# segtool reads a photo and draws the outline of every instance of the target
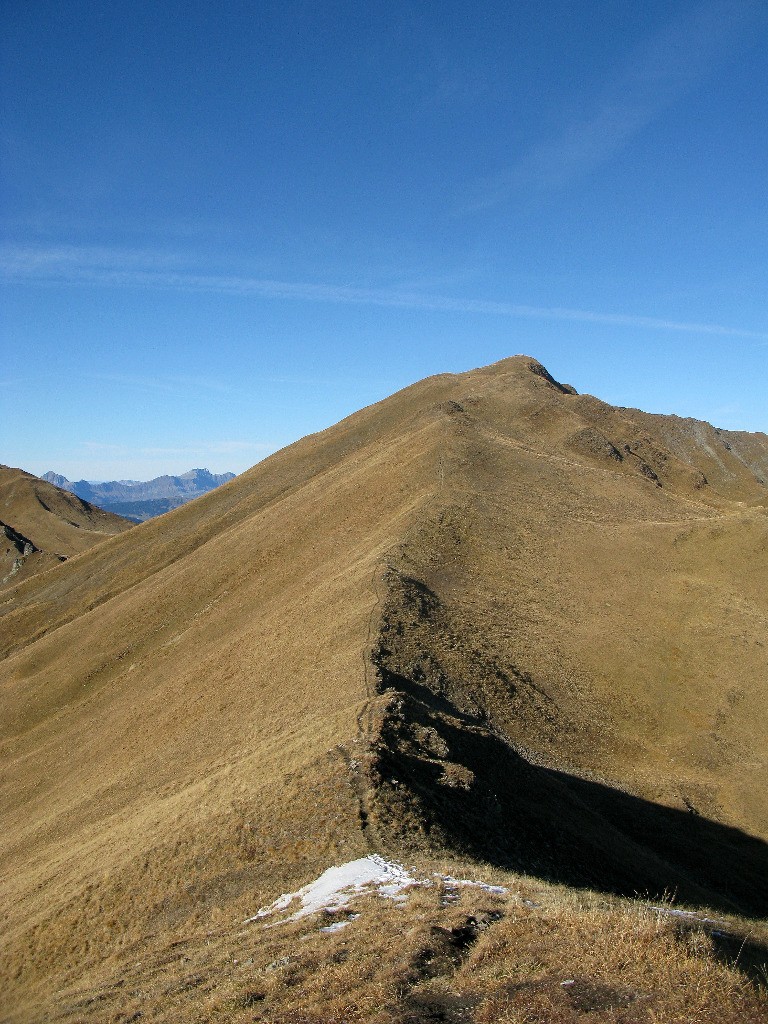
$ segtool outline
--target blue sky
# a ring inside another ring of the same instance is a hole
[[[86,0],[3,0],[0,48],[2,99],[0,461],[38,473],[52,468],[74,479],[143,478],[198,466],[239,472],[278,448],[428,374],[469,369],[521,351],[536,356],[561,380],[613,403],[703,418],[732,429],[768,430],[768,61],[768,6],[761,0],[682,0],[629,4],[619,0],[545,0],[541,3],[397,2]]]

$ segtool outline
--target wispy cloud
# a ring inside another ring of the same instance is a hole
[[[677,99],[691,90],[731,54],[762,6],[752,0],[711,0],[679,15],[634,54],[621,75],[601,92],[581,115],[565,123],[558,133],[533,145],[502,172],[480,183],[475,196],[464,206],[464,212],[492,207],[507,200],[520,191],[557,189],[608,161]]]
[[[124,270],[138,269],[143,271],[177,267],[181,261],[181,254],[144,248],[132,249],[96,245],[84,246],[68,244],[36,245],[10,244],[0,248],[0,268],[3,274],[12,277],[43,277],[47,274],[58,275],[65,274],[68,270],[74,274],[81,274],[89,269],[95,271],[107,268],[120,268]]]
[[[598,311],[555,306],[548,307],[385,288],[366,288],[337,284],[285,281],[234,274],[202,274],[182,269],[170,270],[160,265],[165,257],[141,262],[142,253],[74,247],[56,248],[41,249],[35,256],[28,247],[22,259],[12,246],[0,251],[0,275],[11,280],[183,291],[195,293],[211,293],[277,300],[400,308],[424,311],[551,321],[579,322],[618,327],[722,336],[768,342],[768,331],[751,330],[728,325],[677,320],[673,318]],[[135,379],[147,388],[168,389],[179,386],[183,378],[142,378]],[[209,382],[210,388],[220,388],[215,382]]]

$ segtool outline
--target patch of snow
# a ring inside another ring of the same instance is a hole
[[[708,917],[700,916],[697,912],[680,910],[675,908],[655,906],[648,908],[660,914],[677,917],[683,917],[701,923],[706,923],[720,925],[724,924],[723,920],[713,919]]]
[[[345,927],[360,916],[360,915],[356,913],[354,914],[350,914],[349,917],[343,920],[334,922],[332,924],[322,927],[319,929],[321,933],[331,933],[339,931]]]
[[[352,900],[359,896],[373,893],[398,903],[406,902],[408,890],[414,887],[428,887],[434,884],[431,879],[417,879],[398,863],[386,860],[376,853],[341,865],[330,867],[313,882],[292,893],[284,894],[242,923],[246,924],[277,915],[283,915],[297,900],[301,904],[294,912],[273,924],[295,921],[321,911],[333,914],[347,908]],[[494,895],[507,894],[506,888],[479,881],[455,878],[436,874],[434,878],[439,879],[445,886],[447,899],[458,899],[460,888],[475,887]],[[319,930],[325,933],[338,931],[360,915],[355,914],[342,921],[333,922]]]
[[[464,879],[456,879],[451,876],[441,875],[436,876],[441,879],[448,887],[458,889],[464,887],[475,887],[494,895],[505,895],[508,891],[505,887],[493,885],[480,881]]]
[[[295,900],[301,900],[301,907],[284,920],[294,921],[321,910],[334,912],[345,908],[354,897],[374,891],[383,897],[399,901],[406,900],[402,890],[421,884],[400,865],[374,854],[345,864],[329,868],[317,879],[296,892],[282,895],[275,901],[244,922],[249,923],[287,910]]]
[[[458,902],[461,898],[461,889],[467,887],[474,887],[495,895],[503,895],[507,893],[507,889],[500,886],[494,886],[484,882],[466,879],[457,879],[451,876],[435,874],[435,878],[443,882],[444,889],[441,901],[444,906]]]

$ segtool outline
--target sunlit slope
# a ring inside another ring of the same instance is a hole
[[[387,683],[417,700],[407,713],[440,734],[440,705],[426,691],[443,700],[445,732],[435,748],[460,744],[452,730],[461,711],[506,740],[536,765],[603,784],[685,813],[768,838],[768,729],[764,712],[768,695],[768,602],[764,586],[768,564],[768,523],[763,505],[742,501],[748,489],[742,475],[737,501],[727,500],[722,482],[716,492],[695,465],[677,458],[660,440],[668,418],[645,417],[641,423],[588,397],[569,395],[514,361],[462,377],[451,419],[452,444],[442,457],[440,494],[392,564],[390,599],[379,658]],[[432,802],[423,789],[437,758],[411,734],[387,762],[411,777],[422,809]],[[579,816],[601,804],[597,791],[571,814],[550,806],[552,826],[579,832]],[[506,842],[504,818],[485,849],[466,833],[463,846],[485,855]],[[565,875],[595,882],[597,872],[572,866]],[[454,784],[462,789],[462,757],[455,757]],[[444,829],[448,813],[437,809],[432,823]],[[750,486],[753,497],[765,488],[754,475]],[[752,868],[768,866],[763,852]],[[560,878],[565,874],[550,863],[547,869]],[[391,824],[391,806],[382,811]]]
[[[515,757],[550,774],[524,776],[540,795],[531,832],[575,835],[583,822],[561,797],[566,777],[600,784],[589,815],[592,841],[610,851],[605,864],[575,865],[563,877],[631,892],[633,863],[646,888],[686,879],[687,866],[667,870],[664,854],[625,834],[600,804],[613,791],[768,839],[765,646],[768,521],[759,476],[742,477],[735,498],[697,466],[693,441],[682,458],[663,443],[664,418],[639,419],[559,385],[532,359],[517,357],[465,375],[433,377],[284,450],[222,488],[8,591],[2,610],[2,844],[4,975],[32,1000],[54,975],[72,981],[107,956],[136,959],[146,936],[161,936],[247,896],[251,906],[334,861],[373,848],[463,851],[558,878],[558,852],[511,846],[509,820],[525,836],[529,810],[492,778]],[[689,895],[704,902],[717,892],[691,868]],[[461,829],[489,807],[484,828]]]
[[[768,434],[723,430],[701,421],[673,416],[660,416],[629,409],[622,412],[644,430],[654,433],[667,448],[682,461],[694,466],[705,474],[710,488],[728,498],[756,503],[765,502],[768,483]]]
[[[259,873],[236,874],[256,861],[268,878],[318,863],[331,850],[360,849],[359,803],[340,744],[353,742],[362,728],[356,719],[368,694],[365,656],[376,598],[373,577],[386,551],[402,538],[419,506],[432,492],[443,425],[441,414],[429,410],[430,383],[420,390],[428,411],[405,395],[395,410],[363,415],[321,439],[310,438],[208,498],[132,531],[90,554],[16,590],[4,607],[4,636],[17,650],[3,662],[2,776],[3,928],[11,958],[6,967],[26,984],[78,963],[108,919],[140,935],[189,910],[208,886],[260,887]],[[98,885],[98,906],[87,903],[88,886]],[[374,436],[366,437],[371,416],[379,417]],[[133,892],[127,917],[124,906],[126,886]]]
[[[335,468],[342,473],[368,451],[384,450],[394,438],[412,452],[419,452],[420,437],[407,437],[418,417],[437,415],[429,409],[450,391],[452,378],[445,375],[416,384],[386,402],[359,412],[319,435],[311,435],[276,454],[229,483],[158,520],[147,522],[129,536],[116,539],[102,552],[95,552],[59,574],[18,588],[0,609],[4,617],[0,653],[5,653],[27,643],[153,575],[197,549],[299,493],[309,484],[321,490],[325,473]],[[383,454],[379,471],[386,475],[393,471]],[[417,490],[432,488],[432,481],[425,478]],[[317,519],[318,530],[333,525]],[[308,502],[313,501],[314,491],[304,492]],[[398,500],[408,501],[407,495],[398,495]]]
[[[726,500],[722,481],[716,492],[692,460],[693,441],[709,425],[693,423],[686,461],[677,458],[660,440],[668,435],[669,418],[644,416],[641,423],[586,396],[566,395],[513,362],[464,376],[452,418],[452,445],[442,461],[440,511],[425,519],[407,549],[403,567],[434,590],[459,636],[474,638],[514,675],[528,676],[543,694],[529,709],[517,708],[501,689],[494,699],[494,716],[504,733],[562,766],[590,770],[652,798],[661,798],[768,833],[768,785],[767,766],[768,731],[763,710],[768,699],[768,598],[764,587],[768,565],[768,522],[763,505]],[[755,472],[746,482],[744,459],[724,449],[718,455],[723,479],[739,476],[739,498],[767,493]],[[768,457],[768,438],[748,434],[764,459]]]
[[[0,466],[0,539],[3,543],[0,553],[0,585],[15,584],[90,548],[110,536],[125,532],[132,524],[120,517],[102,510],[22,470]]]

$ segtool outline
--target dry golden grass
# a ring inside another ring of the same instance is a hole
[[[133,524],[118,516],[96,507],[24,471],[0,465],[0,541],[4,542],[0,552],[0,587],[15,585],[37,573],[57,566],[61,560],[85,551],[109,537],[129,530]],[[15,543],[2,532],[5,524],[37,549],[24,556],[24,542]]]
[[[765,915],[768,815],[765,643],[768,530],[762,469],[767,446],[756,436],[728,436],[728,449],[699,426],[618,410],[559,388],[529,359],[521,357],[467,375],[432,378],[291,447],[202,499],[116,537],[6,592],[0,611],[2,625],[0,778],[0,1017],[4,1022],[156,1020],[386,1020],[431,1019],[416,998],[445,986],[477,1001],[443,1011],[523,1021],[524,1005],[551,1002],[551,1012],[589,1014],[575,1003],[628,999],[625,987],[658,994],[607,1008],[605,1020],[683,1020],[672,990],[688,988],[709,1015],[764,1006],[740,976],[632,906],[578,909],[560,889],[537,915],[515,904],[457,960],[448,934],[483,905],[440,909],[430,889],[416,894],[405,911],[380,902],[338,935],[243,928],[239,922],[279,894],[371,849],[422,859],[422,870],[459,853],[475,861],[610,893],[676,888],[693,905]],[[414,963],[441,934],[441,972],[419,981]],[[530,965],[514,984],[491,975],[513,961]],[[597,921],[609,970],[590,959]],[[627,969],[607,956],[623,934]],[[506,934],[512,952],[481,956]],[[538,975],[524,950],[536,948]]]
[[[624,1021],[636,1024],[741,1024],[768,1020],[766,992],[717,957],[715,940],[701,927],[685,926],[640,904],[617,900],[609,903],[590,893],[575,894],[492,870],[493,880],[506,882],[510,892],[499,896],[464,888],[458,901],[446,905],[441,884],[413,890],[405,906],[374,896],[358,897],[348,911],[317,915],[291,923],[242,923],[243,901],[189,921],[162,943],[153,938],[131,947],[115,967],[107,962],[57,993],[48,1019],[117,1022],[142,1019],[179,1024],[258,1021],[303,1024],[463,1021],[469,1024]],[[347,919],[352,912],[360,915],[335,934],[321,932],[330,922]],[[471,864],[440,865],[461,878]]]

